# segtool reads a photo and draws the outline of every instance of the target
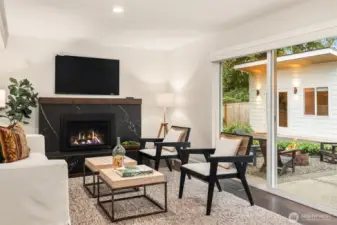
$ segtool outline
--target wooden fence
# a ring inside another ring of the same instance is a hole
[[[242,103],[225,103],[224,106],[224,122],[227,126],[232,124],[236,124],[249,125],[249,102],[244,102]]]

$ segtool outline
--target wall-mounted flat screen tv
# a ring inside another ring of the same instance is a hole
[[[76,94],[99,95],[119,95],[119,60],[95,58],[72,56],[57,55],[55,58],[55,94]]]

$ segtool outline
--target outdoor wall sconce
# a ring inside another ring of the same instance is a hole
[[[296,95],[298,91],[298,88],[296,87],[294,87],[294,94]]]
[[[256,92],[256,96],[259,96],[260,94],[260,90],[257,89]]]

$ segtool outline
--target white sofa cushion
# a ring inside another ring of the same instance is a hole
[[[43,135],[39,134],[28,134],[26,135],[27,143],[28,147],[30,148],[30,152],[33,153],[38,153],[45,154],[45,139]]]
[[[221,140],[217,140],[216,143],[216,149],[214,155],[215,156],[233,156],[237,155],[238,150],[242,140],[241,138],[234,139],[226,138],[222,138]],[[226,169],[230,169],[232,165],[232,163],[228,163],[224,162],[226,163],[219,163],[219,167],[220,166]]]
[[[46,156],[42,154],[38,153],[31,153],[28,158],[17,161],[10,163],[6,163],[0,164],[0,170],[12,169],[16,169],[25,168],[31,166],[37,166],[41,164],[43,164],[48,160]]]

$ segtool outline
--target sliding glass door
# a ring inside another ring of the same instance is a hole
[[[249,179],[258,184],[266,184],[267,175],[267,151],[266,147],[267,133],[267,122],[266,118],[267,114],[267,77],[266,75],[267,71],[266,60],[267,54],[263,52],[232,59],[226,60],[222,62],[221,87],[222,96],[220,105],[222,118],[220,119],[220,123],[223,128],[223,131],[228,133],[251,134],[255,136],[254,145],[251,149],[251,153],[254,157],[254,162],[248,165],[247,171],[247,175]]]
[[[337,142],[337,115],[334,108],[337,92],[337,52],[336,47],[337,37],[323,39],[277,49],[277,78],[278,100],[278,123],[277,140],[278,162],[277,166],[278,170],[277,189],[303,200],[335,209],[337,209],[337,155],[333,152],[334,147]]]
[[[221,125],[225,132],[249,133],[255,138],[251,152],[254,157],[254,162],[247,167],[247,177],[252,185],[278,191],[282,195],[304,202],[309,205],[322,206],[337,210],[337,143],[337,110],[335,102],[337,98],[337,38],[327,38],[323,39],[246,56],[222,61],[221,86]]]

